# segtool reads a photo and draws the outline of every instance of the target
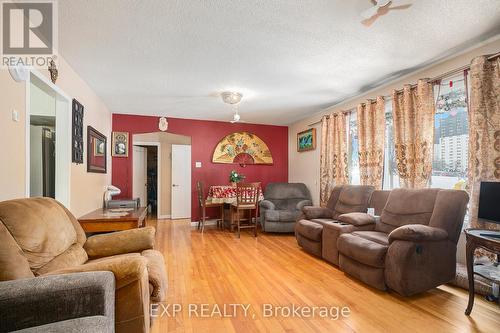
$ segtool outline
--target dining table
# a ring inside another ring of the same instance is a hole
[[[214,185],[209,187],[208,195],[207,197],[207,201],[211,201],[213,203],[222,203],[231,204],[236,203],[236,186],[228,185]],[[259,202],[265,199],[263,195],[262,189],[260,189],[259,194]]]
[[[207,198],[207,201],[214,203],[224,203],[223,226],[228,226],[232,232],[235,224],[236,218],[235,211],[231,209],[231,205],[236,203],[237,200],[236,195],[236,191],[237,187],[232,185],[213,185],[209,187]],[[259,197],[258,202],[264,200],[262,189],[260,187],[259,193]]]

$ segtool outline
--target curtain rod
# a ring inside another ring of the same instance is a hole
[[[444,78],[462,72],[470,70],[470,65],[466,65],[449,71],[426,80],[429,82],[435,84],[440,81]],[[500,52],[497,52],[497,53],[486,56],[488,60],[492,60],[500,57]],[[320,120],[315,122],[308,125],[309,127],[313,126],[322,122],[322,120]],[[388,98],[392,97],[392,93],[391,95],[387,95],[381,96],[384,98]],[[351,111],[338,111],[338,113],[351,113]],[[376,99],[366,99],[368,100],[372,103],[376,101]],[[403,91],[403,89],[400,89],[395,91],[399,93]],[[411,84],[410,87],[414,87],[417,85],[415,84]],[[327,115],[327,119],[331,116]]]

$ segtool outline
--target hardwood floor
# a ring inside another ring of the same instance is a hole
[[[148,224],[157,226],[157,248],[164,254],[169,278],[167,302],[158,308],[152,331],[156,333],[163,332],[361,332],[500,332],[500,308],[477,297],[471,317],[464,316],[468,294],[463,290],[449,286],[443,286],[415,297],[403,298],[396,294],[377,291],[347,276],[335,267],[302,251],[298,246],[293,235],[283,235],[259,233],[258,239],[243,231],[240,239],[228,231],[221,232],[212,226],[207,226],[203,235],[190,225],[189,221],[150,220]],[[286,311],[279,316],[264,317],[263,304],[271,304],[275,306],[348,307],[351,313],[334,321],[332,312],[330,318],[322,318],[317,309],[315,318],[287,317]],[[247,317],[240,306],[234,317],[222,317],[202,318],[201,304],[208,304],[207,315],[218,305],[221,309],[227,304],[226,316],[232,314],[230,304],[242,304],[249,307]],[[173,316],[173,305],[167,308],[167,304],[179,304],[183,310]],[[190,315],[188,304],[193,304]]]

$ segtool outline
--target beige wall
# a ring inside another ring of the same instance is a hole
[[[1,69],[0,74],[0,143],[2,151],[2,160],[0,164],[0,200],[24,197],[25,193],[25,98],[25,82],[18,83],[13,80],[7,70]],[[108,137],[108,151],[110,151],[111,113],[100,99],[69,65],[63,58],[59,57],[58,69],[60,74],[56,85],[67,95],[71,98],[75,98],[84,105],[84,141],[86,144],[86,129],[89,124]],[[111,180],[111,158],[108,156],[108,174],[102,174],[86,173],[86,155],[85,153],[83,165],[71,164],[70,205],[70,210],[78,217],[102,205],[102,194],[106,186]],[[20,116],[20,122],[11,121],[11,109],[19,110]],[[41,70],[42,74],[49,78],[49,71]]]
[[[390,95],[393,89],[401,89],[403,84],[414,83],[420,78],[428,78],[437,76],[469,64],[473,58],[480,55],[496,53],[500,51],[500,39],[481,46],[438,64],[416,72],[364,94],[348,100],[325,110],[321,110],[316,114],[291,125],[289,128],[289,182],[302,182],[306,184],[310,190],[315,204],[319,204],[319,183],[320,153],[321,129],[320,124],[316,124],[318,142],[316,150],[307,152],[299,153],[296,150],[296,137],[297,133],[309,128],[307,125],[319,121],[323,115],[340,110],[348,110],[354,108],[360,103],[365,101],[369,98],[373,98],[379,95]]]
[[[171,160],[172,144],[178,144],[191,145],[191,137],[162,132],[153,132],[155,133],[135,134],[133,136],[133,143],[143,142],[152,143],[160,143],[161,164],[159,173],[160,177],[160,183],[158,186],[158,192],[160,195],[160,215],[167,216],[171,215]]]

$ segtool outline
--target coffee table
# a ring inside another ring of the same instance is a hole
[[[97,209],[77,219],[85,232],[105,232],[118,231],[144,227],[145,225],[147,214],[147,207],[140,207],[136,209],[117,208],[119,209]]]

